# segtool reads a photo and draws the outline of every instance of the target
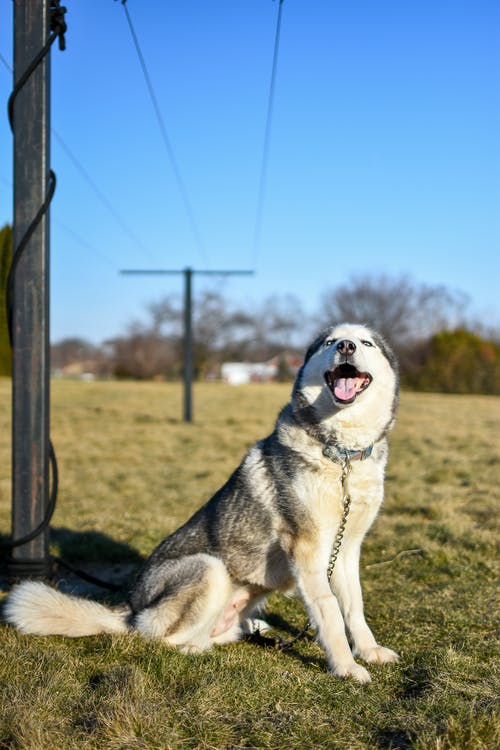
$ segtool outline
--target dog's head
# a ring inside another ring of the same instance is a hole
[[[300,392],[307,402],[309,406],[313,407],[319,419],[327,418],[336,412],[358,404],[388,406],[393,410],[397,399],[398,381],[398,369],[396,357],[386,342],[378,333],[363,325],[344,323],[323,330],[307,350],[303,365],[297,377],[295,392]]]

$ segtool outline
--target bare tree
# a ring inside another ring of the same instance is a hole
[[[303,349],[311,334],[312,324],[305,314],[299,300],[294,295],[274,295],[265,299],[261,305],[248,314],[248,323],[245,338],[241,340],[242,352],[247,359],[264,359],[272,356],[282,350]]]
[[[463,323],[467,297],[462,293],[452,291],[441,285],[431,286],[413,281],[408,276],[392,277],[384,275],[372,276],[365,275],[353,277],[346,283],[324,293],[321,302],[321,309],[317,320],[326,325],[337,321],[348,321],[356,323],[364,323],[374,327],[400,352],[406,352],[419,342],[428,338],[438,331],[454,328]]]
[[[51,366],[57,369],[62,369],[68,365],[93,359],[97,357],[100,349],[84,339],[76,338],[67,338],[55,343],[51,345]]]
[[[113,364],[113,374],[118,377],[145,379],[168,376],[173,377],[180,375],[180,340],[168,339],[154,334],[146,329],[141,329],[131,326],[128,335],[105,342],[109,358]]]
[[[254,360],[265,359],[283,351],[294,348],[306,321],[302,308],[297,299],[289,295],[270,297],[252,311],[231,304],[217,291],[205,290],[195,297],[193,308],[193,323],[195,362],[195,372],[198,377],[217,370],[221,363],[230,359],[245,359]],[[115,372],[124,376],[147,377],[162,374],[175,377],[181,373],[183,338],[183,310],[182,299],[174,294],[147,305],[148,320],[142,323],[136,322],[131,325],[127,335],[108,343],[108,350],[115,361]],[[300,340],[300,348],[306,343]]]
[[[181,333],[183,315],[181,295],[173,294],[164,297],[157,302],[152,302],[147,305],[147,309],[151,317],[151,322],[144,327],[154,336],[180,337]]]

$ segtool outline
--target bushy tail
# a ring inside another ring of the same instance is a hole
[[[4,619],[22,632],[38,635],[62,635],[72,637],[92,635],[100,633],[124,633],[130,631],[127,623],[130,610],[124,607],[119,610],[113,610],[99,603],[63,593],[41,582],[28,581],[20,584],[11,591],[4,606]]]

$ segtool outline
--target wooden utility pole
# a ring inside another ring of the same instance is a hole
[[[13,283],[12,338],[13,351],[12,518],[12,541],[23,538],[41,523],[46,513],[49,495],[49,246],[49,217],[44,214],[19,259]],[[50,133],[50,55],[46,55],[17,94],[13,111],[14,145],[14,210],[13,247],[14,257],[20,242],[46,198],[50,167],[49,137]],[[18,82],[47,41],[50,31],[50,0],[33,0],[22,2],[14,2],[14,83]],[[32,541],[13,548],[10,569],[12,576],[45,576],[49,571],[48,528],[44,528]]]
[[[188,267],[182,270],[140,269],[127,269],[119,271],[123,275],[147,275],[151,276],[162,275],[184,275],[184,364],[183,371],[184,393],[184,407],[183,411],[184,421],[192,422],[192,398],[193,362],[192,311],[192,275],[216,275],[220,276],[241,275],[251,275],[255,272],[248,270],[196,270]]]

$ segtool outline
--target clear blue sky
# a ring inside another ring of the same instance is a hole
[[[205,247],[204,257],[195,243],[164,147],[121,2],[110,0],[63,0],[68,9],[67,51],[52,51],[52,126],[121,218],[121,224],[93,192],[56,137],[52,142],[52,165],[59,179],[52,210],[52,340],[77,335],[97,342],[123,332],[130,321],[143,317],[146,303],[181,288],[181,278],[123,278],[117,269],[149,267],[256,268],[256,277],[228,280],[220,288],[233,300],[253,306],[270,294],[296,294],[308,312],[317,309],[322,292],[356,273],[410,274],[415,280],[462,290],[471,297],[471,308],[486,321],[499,322],[500,196],[500,4],[495,0],[285,0],[260,250],[255,258],[253,236],[278,2],[263,0],[128,0],[127,7],[136,30]],[[12,220],[11,136],[6,115],[0,117],[0,223]],[[12,61],[12,0],[0,0],[0,53]],[[11,85],[11,74],[0,65],[0,96],[5,108]],[[139,246],[122,226],[123,222],[142,240]],[[208,284],[199,277],[196,291]]]

